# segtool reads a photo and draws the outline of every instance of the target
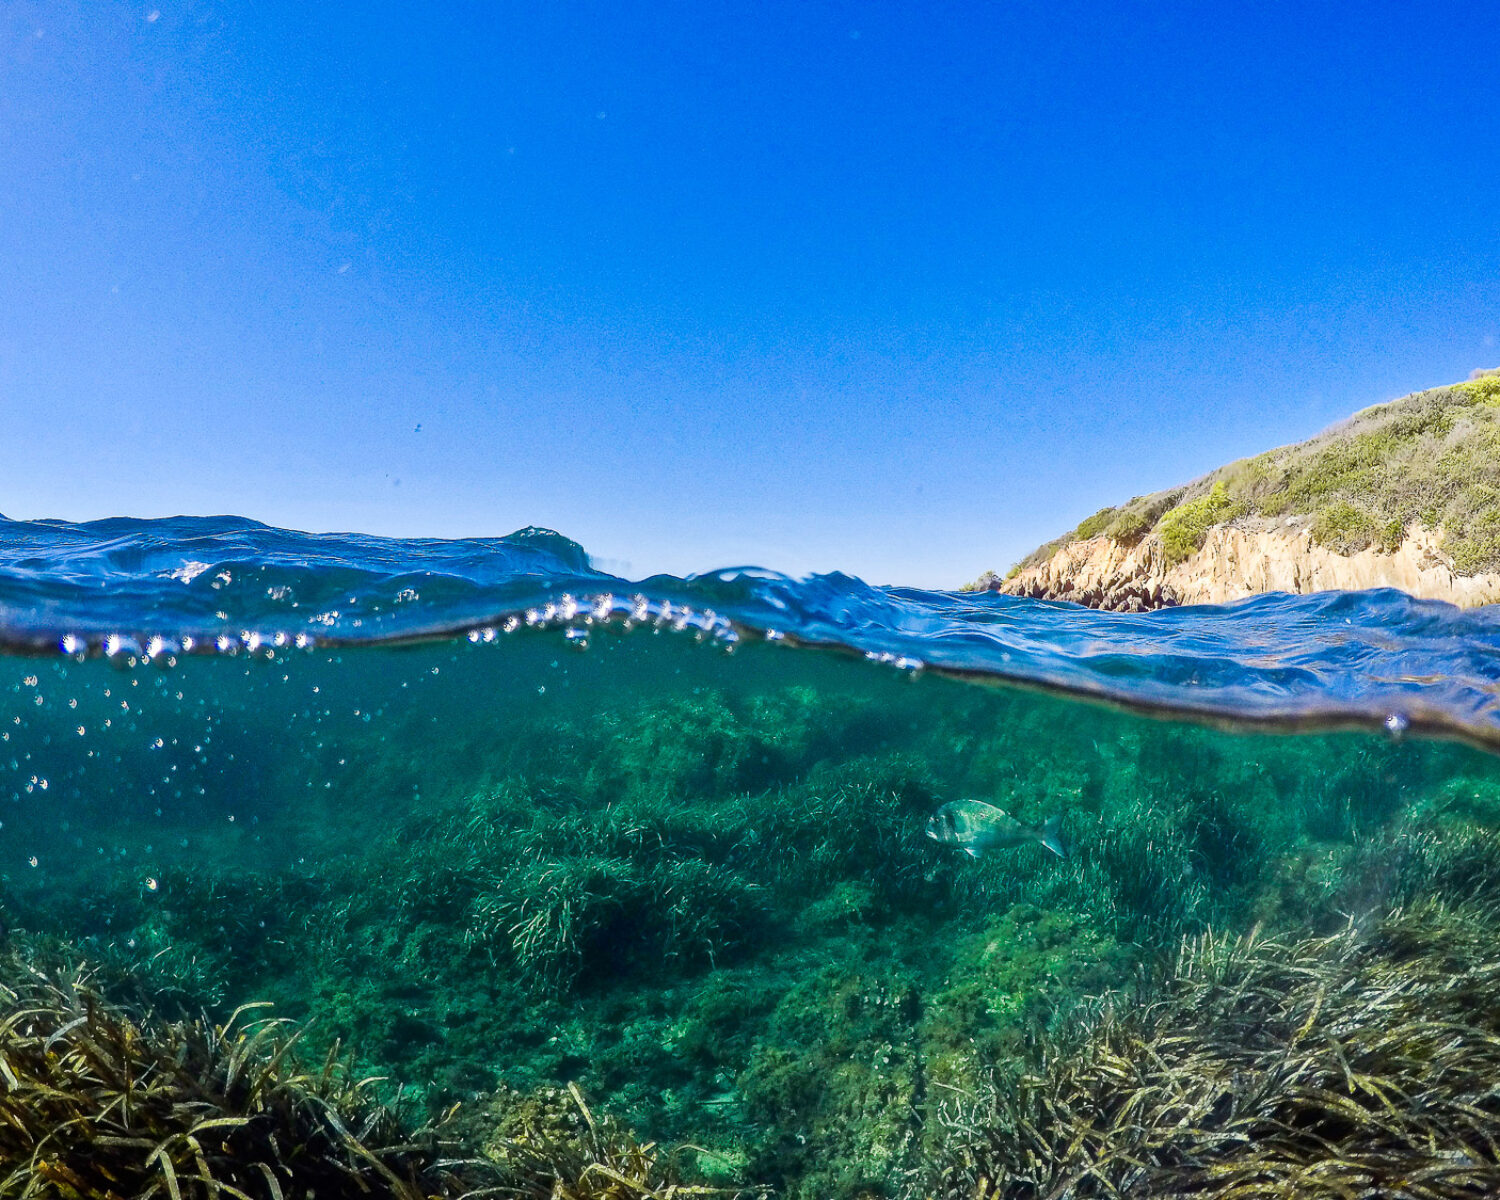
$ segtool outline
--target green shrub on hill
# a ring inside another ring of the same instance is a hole
[[[1119,511],[1113,507],[1107,507],[1081,522],[1074,532],[1076,539],[1085,540],[1098,536],[1107,531]]]
[[[1243,503],[1230,498],[1225,481],[1216,482],[1206,496],[1178,505],[1163,516],[1157,527],[1167,562],[1176,563],[1184,560],[1201,547],[1211,526],[1231,519],[1243,511]]]
[[[1105,535],[1127,546],[1135,546],[1150,531],[1152,520],[1144,510],[1128,508],[1116,513],[1110,523],[1103,531]]]
[[[1350,553],[1366,547],[1377,537],[1376,518],[1366,510],[1344,500],[1338,500],[1319,511],[1312,527],[1313,538],[1321,544],[1333,547],[1343,553]]]

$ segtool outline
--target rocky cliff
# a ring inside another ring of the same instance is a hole
[[[1393,552],[1373,547],[1345,555],[1316,542],[1309,521],[1292,518],[1279,523],[1247,522],[1209,528],[1201,547],[1184,560],[1169,566],[1159,537],[1151,534],[1131,548],[1107,536],[1066,543],[1049,558],[1003,580],[990,575],[979,583],[1013,595],[1075,602],[1111,611],[1140,611],[1181,604],[1222,603],[1267,591],[1305,592],[1395,587],[1414,595],[1470,606],[1500,602],[1500,572],[1459,575],[1442,548],[1443,533],[1414,523]]]

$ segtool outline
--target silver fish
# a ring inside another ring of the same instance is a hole
[[[996,806],[982,801],[963,799],[942,805],[928,822],[927,835],[942,844],[957,847],[976,858],[988,850],[1012,848],[1031,843],[1038,843],[1059,856],[1067,857],[1060,835],[1061,815],[1055,815],[1038,827],[1027,826]]]

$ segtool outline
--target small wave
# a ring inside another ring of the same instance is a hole
[[[631,581],[595,569],[582,547],[557,533],[531,527],[505,537],[444,540],[301,533],[234,517],[78,522],[0,520],[0,649],[15,654],[109,655],[144,658],[181,653],[237,653],[245,649],[379,646],[442,638],[490,639],[525,628],[561,629],[578,639],[599,625],[669,624],[730,647],[746,639],[842,650],[902,669],[939,671],[980,681],[1032,686],[1135,708],[1243,725],[1326,728],[1344,725],[1449,736],[1500,749],[1500,612],[1414,599],[1398,591],[1257,596],[1232,605],[1183,607],[1144,614],[1108,614],[1072,605],[1003,596],[875,587],[838,572],[799,580],[753,567]]]

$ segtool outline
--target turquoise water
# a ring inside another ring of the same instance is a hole
[[[595,1108],[681,1153],[690,1178],[808,1197],[972,1192],[982,1109],[1037,1066],[1037,1046],[1068,1037],[1207,931],[1294,939],[1359,930],[1433,902],[1462,907],[1473,930],[1491,928],[1476,905],[1500,889],[1500,778],[1495,615],[1411,602],[1395,593],[1291,598],[1127,618],[1004,598],[876,589],[836,575],[801,583],[754,571],[629,583],[596,573],[574,544],[541,532],[484,543],[404,543],[293,534],[228,521],[8,524],[0,566],[0,781],[0,908],[13,950],[34,961],[86,963],[111,1000],[164,1014],[217,1014],[267,999],[320,1051],[336,1042],[413,1113],[576,1083]],[[1030,843],[973,857],[925,835],[934,811],[962,797],[995,803],[1028,827],[1059,815],[1067,858]]]

